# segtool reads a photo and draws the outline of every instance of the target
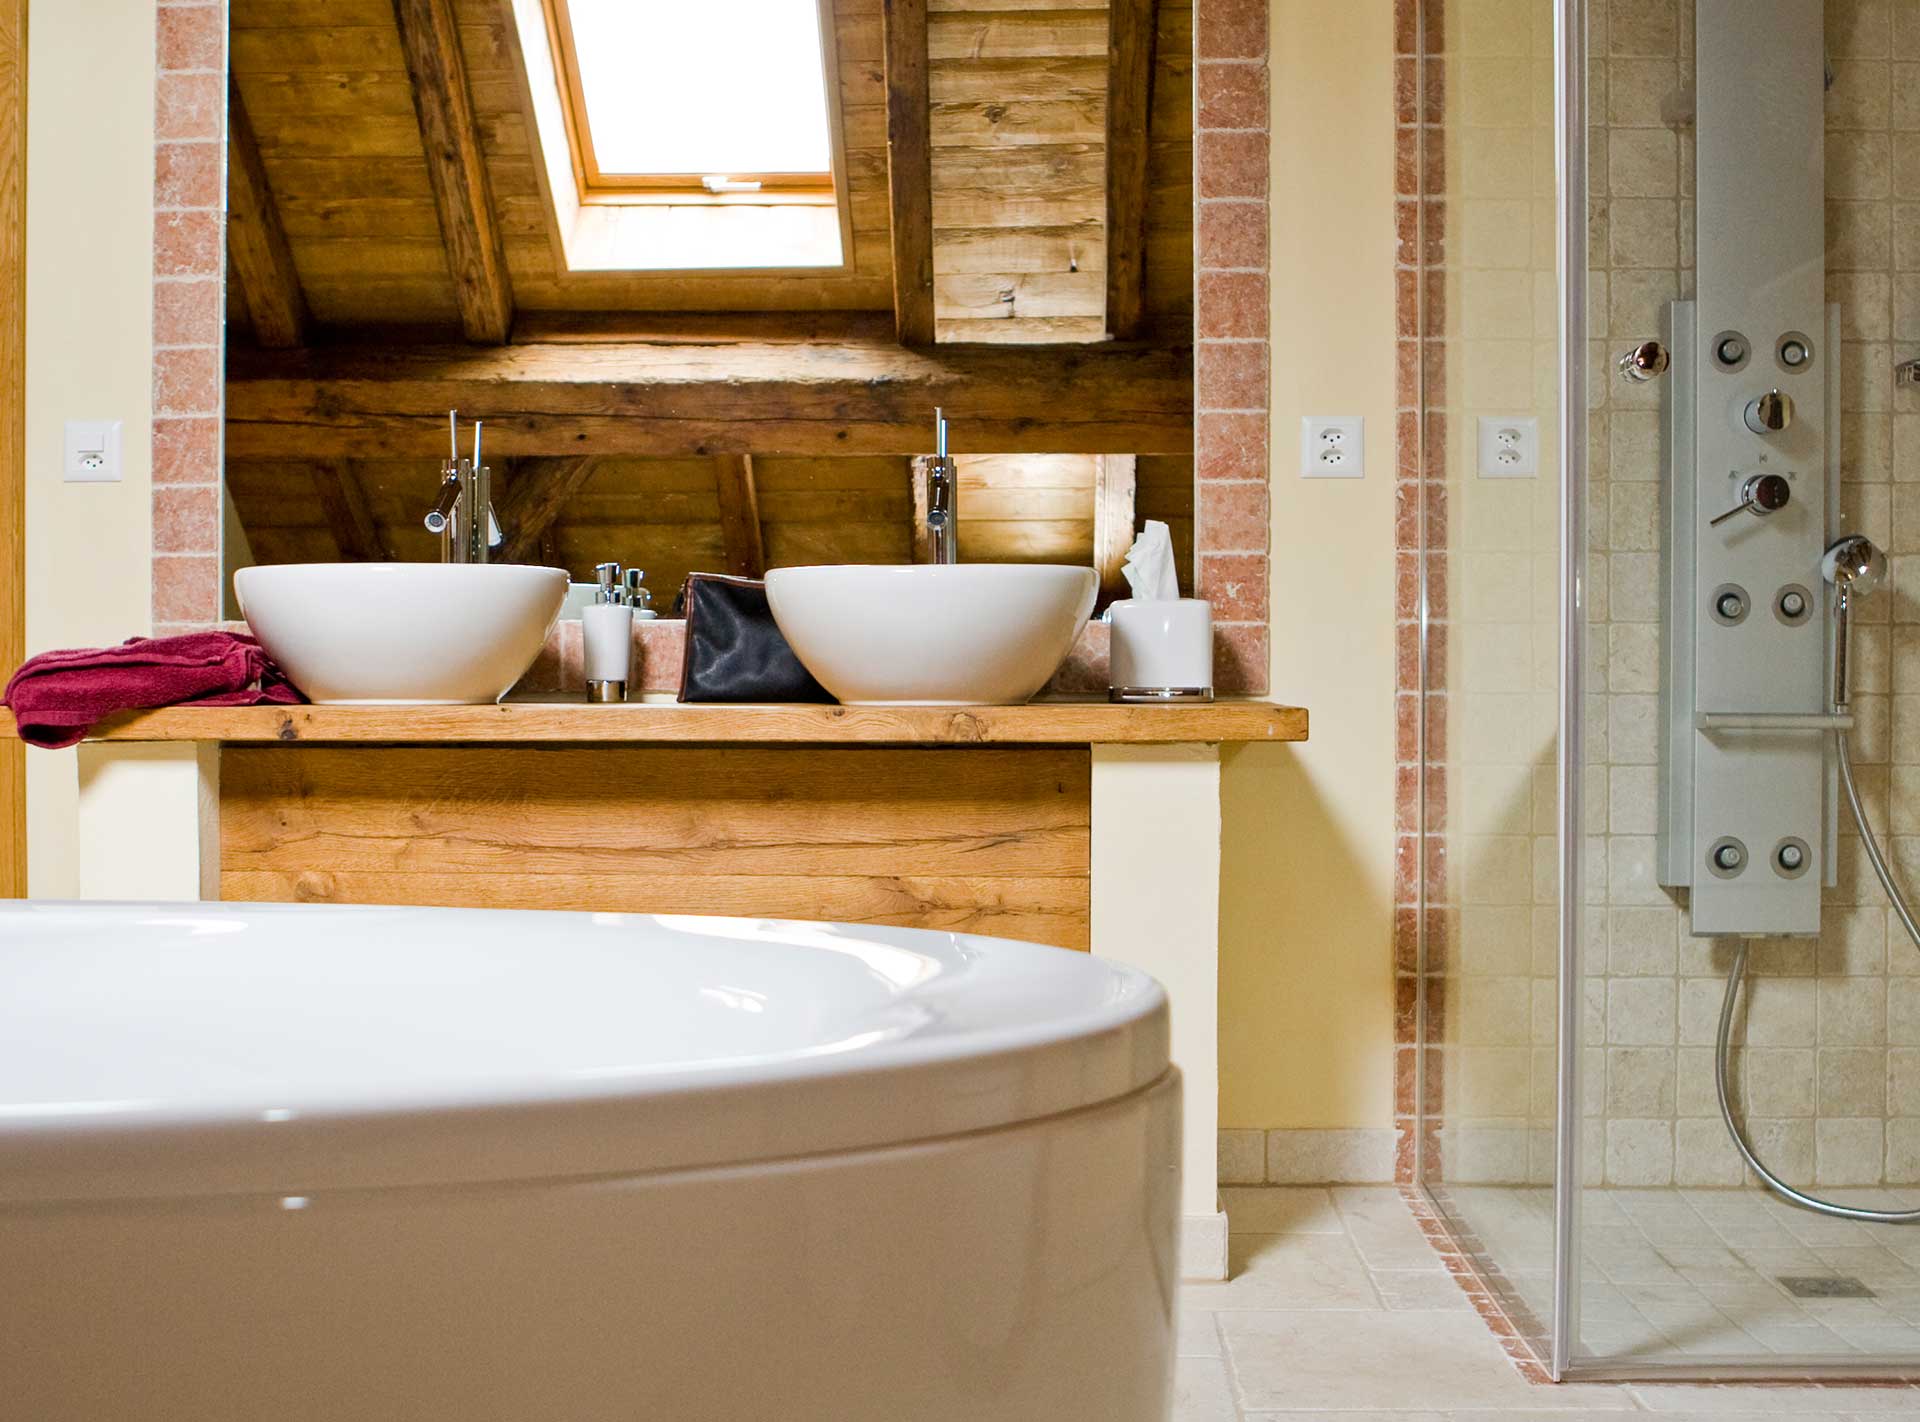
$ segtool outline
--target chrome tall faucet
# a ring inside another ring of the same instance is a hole
[[[927,500],[926,523],[929,539],[931,563],[954,564],[958,562],[957,520],[957,468],[948,453],[947,425],[942,408],[935,411],[936,429],[936,454],[927,466]]]
[[[457,411],[449,411],[450,457],[443,465],[443,477],[436,503],[423,520],[427,531],[441,535],[442,562],[486,564],[504,542],[490,496],[490,471],[483,461],[481,422],[476,422],[472,460],[459,458],[457,435]]]

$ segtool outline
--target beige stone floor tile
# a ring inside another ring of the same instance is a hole
[[[1750,1414],[1800,1419],[1835,1414],[1846,1417],[1865,1415],[1920,1416],[1920,1390],[1861,1387],[1746,1387],[1719,1385],[1635,1385],[1629,1389],[1637,1403],[1654,1413],[1720,1417],[1730,1414]]]
[[[1176,1365],[1172,1422],[1239,1422],[1228,1366],[1223,1358],[1186,1357],[1178,1360]]]
[[[1445,1270],[1376,1270],[1371,1271],[1371,1280],[1385,1307],[1394,1310],[1471,1310],[1473,1305],[1454,1276]]]
[[[1181,1357],[1220,1357],[1224,1354],[1213,1312],[1187,1304],[1183,1296],[1177,1306],[1176,1354]]]
[[[1309,1233],[1338,1235],[1346,1231],[1346,1226],[1329,1189],[1321,1186],[1258,1186],[1224,1188],[1220,1193],[1232,1233]]]
[[[1370,1268],[1399,1270],[1420,1269],[1444,1271],[1444,1265],[1396,1189],[1373,1187],[1337,1187],[1332,1191],[1335,1204],[1357,1249]]]
[[[1307,1418],[1322,1418],[1337,1417],[1339,1422],[1454,1422],[1450,1414],[1427,1411],[1369,1411],[1332,1413],[1311,1409],[1307,1410],[1264,1410],[1243,1412],[1247,1422],[1301,1422]]]
[[[1618,1411],[1600,1411],[1578,1412],[1521,1410],[1517,1411],[1469,1411],[1444,1414],[1445,1422],[1572,1422],[1579,1418],[1602,1419],[1609,1422],[1621,1417]],[[1712,1413],[1670,1414],[1662,1413],[1659,1422],[1784,1422],[1780,1413]],[[1795,1422],[1854,1422],[1847,1414],[1822,1412],[1796,1415]],[[1633,1414],[1644,1418],[1649,1414]]]
[[[1200,1283],[1184,1285],[1183,1295],[1189,1306],[1222,1311],[1256,1309],[1380,1310],[1383,1305],[1357,1252],[1345,1236],[1269,1234],[1236,1234],[1229,1241],[1229,1279],[1226,1283]]]
[[[1314,1406],[1333,1412],[1413,1406],[1442,1412],[1471,1408],[1529,1408],[1559,1413],[1577,1409],[1631,1410],[1634,1404],[1623,1389],[1605,1386],[1538,1387],[1523,1380],[1476,1314],[1435,1311],[1346,1313],[1267,1310],[1222,1313],[1221,1325],[1245,1410],[1252,1412]]]

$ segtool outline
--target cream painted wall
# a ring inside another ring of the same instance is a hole
[[[150,630],[149,563],[155,8],[151,0],[33,0],[29,25],[27,400],[27,650],[115,641]],[[34,897],[72,897],[78,892],[78,773],[75,752],[28,752],[29,886]],[[68,418],[115,418],[123,421],[124,478],[117,484],[64,484],[61,478],[62,426]]]
[[[1272,693],[1311,710],[1311,742],[1299,748],[1244,747],[1224,757],[1221,1006],[1221,1125],[1244,1128],[1384,1127],[1391,1123],[1393,1050],[1391,962],[1394,782],[1394,145],[1392,4],[1385,0],[1274,0],[1272,12]],[[1307,413],[1364,415],[1368,464],[1362,480],[1301,480],[1298,469],[1299,418]]]

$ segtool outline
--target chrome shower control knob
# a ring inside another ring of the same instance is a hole
[[[1728,836],[1716,840],[1709,848],[1707,855],[1707,864],[1711,873],[1720,878],[1732,878],[1738,876],[1745,868],[1749,857],[1745,844],[1736,837]]]
[[[1796,872],[1804,867],[1806,860],[1806,851],[1797,843],[1785,843],[1777,850],[1776,859],[1781,868],[1790,873]]]
[[[1747,403],[1743,415],[1743,422],[1749,430],[1757,434],[1766,435],[1782,432],[1792,424],[1794,409],[1792,398],[1775,389]]]
[[[1656,340],[1649,340],[1636,345],[1621,355],[1616,362],[1617,368],[1622,377],[1633,383],[1646,383],[1665,373],[1670,366],[1670,356],[1664,345]]]
[[[1758,516],[1768,516],[1787,506],[1791,499],[1791,485],[1785,477],[1777,474],[1760,474],[1747,477],[1740,487],[1740,501],[1735,507],[1712,519],[1709,526],[1717,526],[1749,510]]]

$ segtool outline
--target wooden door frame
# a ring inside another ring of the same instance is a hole
[[[27,33],[29,0],[0,0],[0,668],[7,674],[25,658],[25,400]],[[25,745],[15,737],[0,738],[0,897],[24,897],[27,892]]]

